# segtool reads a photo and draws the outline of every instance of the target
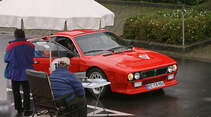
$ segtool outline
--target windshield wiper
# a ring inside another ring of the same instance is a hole
[[[122,46],[117,46],[119,47],[115,47],[107,50],[110,51],[115,52],[113,51],[118,50],[122,48],[126,48]]]
[[[90,51],[85,51],[84,54],[97,52],[104,51],[109,51],[107,50],[88,50]]]

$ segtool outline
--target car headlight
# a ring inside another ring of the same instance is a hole
[[[169,73],[173,72],[173,66],[168,66],[168,71]]]
[[[177,65],[176,64],[174,65],[168,66],[168,71],[169,73],[173,72],[177,70]]]
[[[134,78],[137,80],[140,79],[140,72],[139,74],[138,72],[134,74]]]
[[[177,65],[175,65],[177,64],[173,65],[173,71],[176,71],[177,69]]]
[[[131,73],[128,74],[128,79],[129,81],[133,80],[133,74]]]

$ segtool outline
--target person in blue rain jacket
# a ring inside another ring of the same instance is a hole
[[[61,58],[59,58],[55,61],[59,62],[55,64],[57,64],[57,66],[50,76],[51,88],[53,92],[54,97],[58,105],[62,105],[66,107],[70,117],[86,117],[87,115],[87,107],[85,95],[85,91],[83,87],[81,82],[68,70],[68,66],[70,65],[70,61],[69,58],[65,57]]]
[[[29,42],[27,42],[25,38],[25,34],[23,30],[21,29],[16,29],[14,32],[15,40],[12,41],[7,45],[6,52],[4,60],[8,65],[7,70],[7,76],[11,81],[13,94],[14,100],[15,108],[17,111],[17,115],[20,115],[20,117],[23,111],[24,113],[24,115],[27,116],[31,114],[30,107],[30,90],[28,80],[25,71],[27,69],[33,69],[32,63],[33,65],[34,51],[34,45]],[[22,100],[20,92],[20,88],[21,86],[23,90],[23,94],[24,100],[22,105]]]

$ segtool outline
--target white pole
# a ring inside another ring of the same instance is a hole
[[[184,49],[185,43],[185,32],[184,19],[184,8],[182,11],[182,28],[183,38],[182,45]]]
[[[50,50],[50,64],[49,68],[50,74],[52,72],[51,69],[52,60],[51,59],[52,59],[51,46],[51,39],[49,37],[49,42]]]

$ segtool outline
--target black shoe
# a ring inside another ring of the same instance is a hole
[[[33,112],[31,111],[24,111],[24,116],[28,116],[32,115]]]

